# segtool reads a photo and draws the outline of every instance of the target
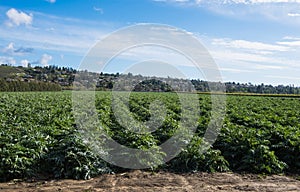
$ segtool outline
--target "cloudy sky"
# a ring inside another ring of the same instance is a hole
[[[51,65],[66,66],[78,69],[83,58],[96,43],[118,29],[141,23],[154,23],[170,25],[184,30],[196,37],[210,53],[218,66],[224,81],[249,82],[256,84],[293,84],[300,87],[300,0],[212,0],[208,1],[200,0],[71,0],[35,0],[31,1],[17,0],[0,0],[0,63],[6,63],[16,66],[25,66],[29,63],[42,66]],[[136,63],[140,59],[145,60],[158,55],[170,58],[167,62],[175,64],[179,70],[183,70],[191,78],[203,78],[195,73],[192,65],[187,65],[171,52],[160,48],[142,48],[133,49],[121,54],[113,66],[105,68],[109,72],[124,72],[124,64]]]

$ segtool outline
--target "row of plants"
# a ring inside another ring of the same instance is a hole
[[[192,172],[199,171],[218,172],[229,171],[274,174],[272,173],[300,173],[300,116],[299,111],[300,103],[298,98],[272,97],[227,96],[226,111],[225,118],[216,142],[210,145],[203,138],[204,134],[212,116],[212,102],[210,96],[199,94],[199,104],[195,105],[188,94],[180,97],[192,102],[189,106],[182,107],[181,99],[174,93],[131,93],[128,102],[126,96],[121,96],[113,101],[111,92],[96,92],[96,98],[95,102],[98,119],[107,135],[119,143],[128,147],[144,150],[154,148],[159,151],[162,144],[172,137],[179,130],[185,130],[180,123],[183,118],[189,123],[188,119],[197,120],[196,129],[193,135],[189,132],[182,131],[183,136],[178,138],[182,144],[189,137],[191,142],[177,156],[167,163],[163,162],[165,155],[163,151],[153,158],[162,162],[159,166],[149,167],[153,170],[163,170],[181,172]],[[0,93],[0,180],[5,181],[17,178],[63,178],[86,179],[105,173],[117,172],[127,170],[108,163],[101,158],[99,151],[95,151],[86,140],[75,121],[75,116],[72,110],[72,101],[71,92],[26,92],[22,93]],[[184,116],[184,110],[200,107],[195,116],[188,113]],[[140,163],[149,165],[149,160],[140,158]],[[115,110],[122,117],[115,116]],[[152,122],[152,116],[157,116]],[[151,128],[151,133],[146,131]],[[104,139],[99,137],[94,140]],[[127,160],[131,158],[129,153]]]

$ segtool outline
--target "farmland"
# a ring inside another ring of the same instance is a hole
[[[212,172],[224,172],[228,171],[265,174],[291,173],[300,174],[300,109],[299,97],[267,97],[239,96],[231,95],[226,97],[226,115],[219,136],[212,146],[203,154],[200,149],[205,145],[203,136],[211,118],[211,100],[209,95],[199,94],[200,117],[198,119],[197,129],[190,143],[179,155],[170,161],[157,167],[150,167],[154,171],[162,170],[173,172],[195,172],[199,171]],[[6,93],[2,92],[0,96],[0,181],[6,181],[18,178],[24,179],[29,178],[57,178],[88,179],[104,173],[119,172],[125,171],[126,169],[114,166],[106,162],[85,143],[83,138],[77,130],[74,115],[72,111],[72,101],[71,92],[36,92]],[[165,119],[160,127],[152,133],[136,134],[122,128],[112,112],[110,92],[96,92],[96,107],[99,119],[110,136],[121,144],[132,148],[145,149],[155,146],[159,151],[159,146],[173,135],[178,128],[182,112],[177,94],[171,93],[132,93],[130,97],[129,108],[133,118],[139,121],[149,120],[151,113],[149,109],[151,101],[160,100],[165,104],[167,113]],[[161,157],[157,156],[158,162]]]

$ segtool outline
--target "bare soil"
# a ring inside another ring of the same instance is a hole
[[[40,181],[27,182],[13,181],[6,183],[0,183],[0,191],[20,192],[39,191],[44,192],[67,191],[80,191],[91,192],[95,191],[106,192],[124,192],[134,192],[155,191],[166,192],[170,191],[175,192],[196,192],[225,191],[233,192],[238,191],[258,191],[283,192],[287,191],[300,192],[300,181],[293,177],[281,176],[277,175],[269,176],[252,175],[248,174],[243,175],[232,173],[213,173],[215,174],[205,173],[178,174],[162,172],[156,173],[137,171],[123,173],[103,175],[89,180],[62,180]]]

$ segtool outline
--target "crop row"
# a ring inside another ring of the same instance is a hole
[[[300,118],[300,103],[298,98],[235,96],[226,96],[226,114],[217,140],[209,147],[203,137],[212,116],[212,102],[209,95],[198,95],[199,99],[197,105],[191,102],[188,106],[182,107],[180,98],[174,93],[131,93],[128,102],[122,97],[112,101],[110,92],[97,92],[95,101],[98,119],[107,134],[117,142],[128,147],[144,150],[154,148],[159,151],[160,145],[170,139],[177,131],[182,129],[181,119],[193,119],[197,121],[195,133],[187,147],[182,149],[182,152],[170,161],[161,165],[151,167],[152,171],[159,169],[184,172],[199,171],[230,171],[260,173],[300,173]],[[124,169],[105,162],[91,146],[87,144],[76,123],[74,114],[72,110],[72,101],[71,92],[32,92],[28,93],[0,93],[0,179],[4,181],[15,178],[30,178],[35,177],[50,178],[67,178],[86,179],[103,173],[116,172]],[[184,109],[199,107],[196,116],[183,116]],[[162,151],[152,158],[163,163],[165,155]],[[150,122],[153,115],[157,117],[149,125],[141,122]],[[115,110],[119,111],[121,117],[115,116]],[[150,163],[144,159],[140,159],[140,163]],[[184,142],[188,135],[182,137],[180,142]],[[189,101],[190,96],[184,95],[185,100]],[[187,121],[187,125],[193,126],[192,122]],[[152,133],[145,131],[150,128]],[[190,132],[181,132],[186,135]],[[127,160],[131,158],[129,153]]]

